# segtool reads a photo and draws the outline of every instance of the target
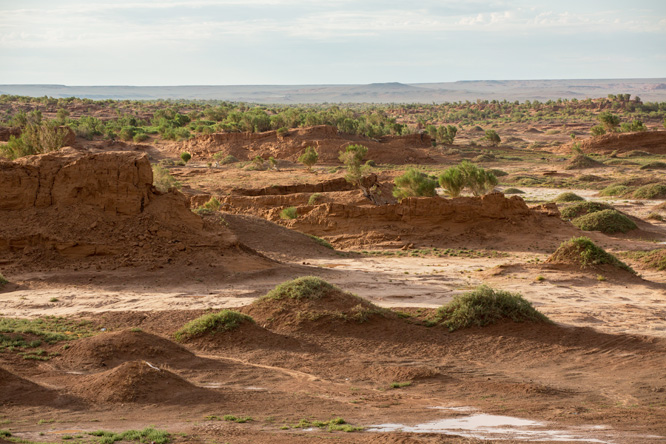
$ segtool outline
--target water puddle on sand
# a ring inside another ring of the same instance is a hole
[[[557,441],[599,443],[609,444],[613,442],[590,437],[591,432],[600,432],[606,428],[602,426],[582,427],[570,430],[549,430],[545,424],[536,421],[512,417],[483,414],[474,414],[468,416],[444,419],[411,426],[400,424],[383,424],[369,426],[366,430],[370,432],[391,432],[424,433],[435,433],[487,440],[493,439],[498,440],[504,439],[544,441]],[[457,411],[470,411],[465,407],[442,408],[433,407],[437,409]]]

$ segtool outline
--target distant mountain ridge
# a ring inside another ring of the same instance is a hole
[[[644,101],[666,101],[666,78],[649,79],[583,79],[561,80],[468,80],[453,82],[407,84],[398,82],[377,83],[353,85],[214,85],[136,86],[127,85],[107,86],[71,86],[55,84],[24,85],[16,84],[0,84],[0,94],[6,94],[38,97],[47,96],[56,98],[73,97],[88,98],[98,100],[108,99],[151,100],[163,99],[206,100],[221,100],[270,104],[329,103],[435,103],[459,101],[494,100],[555,100],[560,98],[579,99],[605,97],[609,94],[629,94],[640,97]]]

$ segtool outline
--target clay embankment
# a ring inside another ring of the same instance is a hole
[[[63,261],[80,262],[85,266],[110,267],[129,265],[149,264],[155,267],[174,262],[199,259],[209,263],[219,261],[224,254],[247,256],[248,260],[258,262],[248,266],[251,270],[265,261],[237,243],[234,235],[222,225],[205,221],[191,212],[186,198],[178,192],[163,194],[156,191],[152,185],[152,171],[146,155],[126,152],[110,152],[93,154],[69,148],[60,151],[42,155],[25,157],[14,162],[0,160],[0,217],[3,222],[0,226],[0,250],[4,263],[22,270],[62,265]],[[224,259],[225,264],[230,263],[236,268],[237,262]]]
[[[311,127],[292,129],[285,136],[278,135],[276,131],[269,131],[261,133],[220,133],[198,136],[188,141],[171,145],[169,149],[175,153],[186,151],[192,154],[195,160],[211,159],[214,154],[232,155],[241,160],[250,160],[258,155],[266,159],[272,156],[277,159],[296,161],[308,145],[314,147],[319,154],[319,163],[339,163],[339,152],[344,150],[346,146],[353,144],[361,144],[368,147],[367,159],[371,159],[378,163],[393,164],[418,163],[435,163],[429,153],[431,142],[430,136],[423,134],[415,134],[403,136],[386,136],[376,140],[360,136],[339,133],[335,127],[324,125]]]
[[[505,198],[500,192],[481,197],[464,197],[452,199],[436,198],[408,198],[399,203],[379,206],[366,205],[362,206],[332,203],[299,208],[299,218],[285,222],[286,226],[306,233],[324,237],[338,247],[351,248],[371,246],[394,247],[412,246],[417,247],[454,247],[523,250],[530,248],[551,251],[563,240],[581,232],[559,218],[559,213],[553,204],[530,209],[520,197]],[[279,221],[279,212],[277,208],[268,215],[271,220]]]
[[[584,153],[589,153],[609,154],[616,150],[619,154],[634,151],[642,151],[654,154],[666,154],[666,131],[648,131],[644,132],[624,133],[612,133],[601,136],[588,138],[581,141],[576,141]],[[574,141],[560,146],[556,151],[564,153],[571,153]]]

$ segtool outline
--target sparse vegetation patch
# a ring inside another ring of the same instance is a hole
[[[221,312],[204,315],[187,323],[180,329],[174,333],[174,337],[179,341],[184,341],[207,334],[212,334],[234,330],[242,324],[246,322],[254,323],[254,321],[250,316],[231,310],[222,310]]]
[[[565,263],[578,265],[582,268],[606,264],[620,268],[633,274],[635,274],[634,270],[626,264],[618,259],[614,256],[592,242],[592,240],[586,237],[576,237],[562,243],[554,253],[548,258],[548,262],[557,263]]]
[[[627,216],[615,210],[607,209],[583,215],[571,221],[573,224],[582,230],[587,231],[598,231],[609,234],[620,232],[624,233],[638,228],[636,224]]]

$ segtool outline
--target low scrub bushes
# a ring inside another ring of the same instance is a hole
[[[637,199],[666,199],[666,185],[660,184],[648,184],[640,187],[633,192],[632,196]]]
[[[287,207],[280,211],[280,218],[283,219],[296,219],[298,216],[297,208],[292,206],[293,207]]]
[[[159,165],[152,165],[153,175],[153,184],[157,190],[163,193],[167,192],[172,188],[180,188],[181,184],[174,178],[170,174],[167,169]]]
[[[577,203],[566,208],[561,211],[561,215],[563,219],[574,219],[581,216],[592,213],[604,210],[613,210],[612,206],[602,203],[596,202],[587,201],[583,202]]]
[[[454,297],[452,301],[437,310],[437,321],[443,324],[452,331],[462,328],[476,326],[483,326],[495,323],[504,319],[508,319],[518,322],[526,321],[539,322],[549,322],[548,318],[533,307],[530,302],[524,299],[520,294],[497,290],[483,285],[474,290]]]
[[[227,310],[219,311],[221,312],[204,315],[187,323],[180,329],[174,333],[175,340],[183,341],[198,337],[208,333],[211,334],[233,330],[242,324],[246,322],[254,323],[254,320],[249,316],[235,311]]]
[[[625,215],[613,209],[606,209],[581,216],[573,220],[572,223],[579,228],[585,231],[598,231],[609,234],[620,232],[625,233],[631,230],[637,229],[636,224],[629,218]]]
[[[498,182],[495,175],[475,165],[468,161],[462,161],[458,166],[454,166],[449,168],[442,173],[439,178],[439,184],[452,197],[458,197],[466,187],[476,196],[485,194],[493,190]]]
[[[614,266],[625,270],[635,275],[634,270],[626,264],[593,243],[592,240],[586,237],[575,237],[562,243],[554,253],[548,258],[548,262],[573,264],[578,265],[582,268],[606,264]]]
[[[395,178],[394,183],[393,196],[400,200],[401,200],[407,197],[420,197],[418,196],[432,197],[436,196],[435,190],[437,186],[437,181],[431,178],[427,174],[412,168],[410,168],[402,175]]]
[[[554,198],[554,202],[560,203],[571,202],[575,202],[584,201],[585,199],[578,195],[572,192],[566,192],[561,194],[560,194]]]
[[[517,188],[515,188],[511,187],[513,188],[508,188],[503,191],[504,194],[525,194],[524,191],[521,190]]]

